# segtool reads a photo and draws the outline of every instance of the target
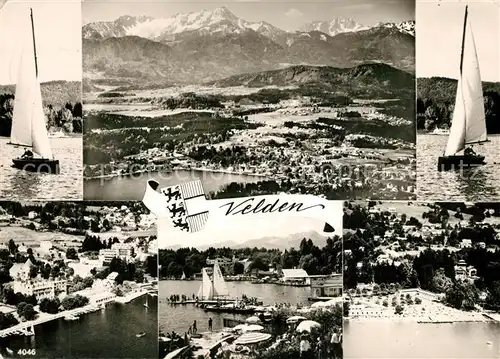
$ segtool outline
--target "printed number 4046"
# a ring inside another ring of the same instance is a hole
[[[19,355],[36,355],[36,349],[19,349],[17,353]]]

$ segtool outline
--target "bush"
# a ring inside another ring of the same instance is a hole
[[[40,302],[39,306],[40,310],[40,311],[45,312],[51,314],[55,314],[59,312],[60,302],[57,298],[51,299],[47,298],[43,298]]]

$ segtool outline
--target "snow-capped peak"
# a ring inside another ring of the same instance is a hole
[[[391,22],[389,23],[382,23],[378,26],[382,26],[388,28],[395,28],[399,30],[400,32],[415,36],[415,21],[413,20],[409,20],[411,21],[407,21],[396,23]]]
[[[256,23],[248,22],[238,17],[225,7],[220,7],[211,11],[205,10],[197,12],[185,13],[180,13],[168,18],[157,18],[157,19],[145,17],[136,18],[127,16],[118,19],[111,23],[91,23],[84,26],[84,37],[91,37],[97,33],[103,38],[116,35],[121,32],[120,36],[133,35],[148,38],[153,40],[192,31],[198,31],[202,34],[222,33],[238,33],[247,29],[251,29],[265,36],[272,37],[285,32],[264,21]]]
[[[340,33],[357,31],[369,28],[350,18],[344,18],[340,17],[327,21],[314,21],[305,25],[301,29],[301,31],[309,32],[310,31],[319,31],[327,34],[331,36],[336,35]]]

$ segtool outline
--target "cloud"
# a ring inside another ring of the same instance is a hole
[[[286,12],[285,15],[287,17],[294,20],[302,18],[304,15],[302,12],[294,8],[292,8]]]

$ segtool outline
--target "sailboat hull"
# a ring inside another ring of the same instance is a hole
[[[474,167],[486,164],[484,161],[485,156],[476,155],[474,156],[457,155],[453,156],[445,156],[439,157],[438,162],[438,171],[444,171],[457,170],[467,168]]]
[[[22,158],[13,159],[13,167],[30,172],[44,173],[55,174],[60,174],[59,160],[54,160],[39,158],[34,158],[28,159]]]

